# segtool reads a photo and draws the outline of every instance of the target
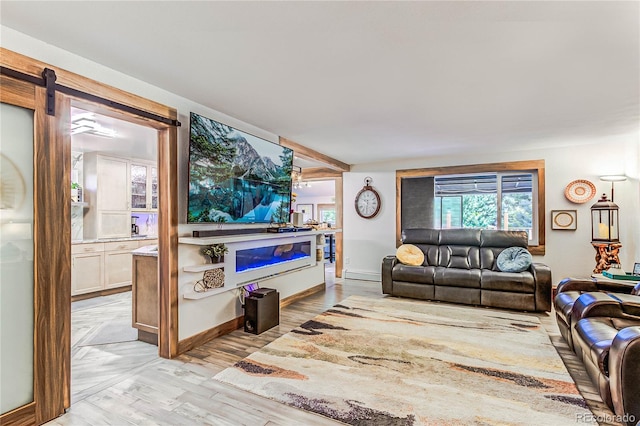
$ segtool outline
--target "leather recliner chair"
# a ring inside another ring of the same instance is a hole
[[[570,314],[565,316],[563,312],[557,312],[556,317],[563,336],[568,332],[573,344],[573,350],[584,365],[591,380],[597,388],[604,402],[612,409],[622,422],[628,425],[636,425],[640,420],[640,297],[640,283],[630,294],[581,291],[576,279],[573,284],[558,287],[559,292],[554,301],[555,306],[566,311],[566,306],[562,304],[570,297],[569,291],[579,292],[572,305]],[[591,284],[585,283],[581,290],[591,289]],[[568,327],[563,333],[563,327]]]

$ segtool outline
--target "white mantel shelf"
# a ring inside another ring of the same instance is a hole
[[[341,229],[330,228],[307,231],[274,233],[264,232],[248,234],[225,235],[206,237],[179,237],[178,242],[182,244],[201,245],[207,245],[221,243],[227,243],[247,241],[266,240],[271,239],[295,237],[303,237],[311,235],[333,234],[337,232],[342,232]]]
[[[210,270],[218,268],[224,268],[224,263],[217,263],[213,264],[206,264],[198,265],[184,266],[183,269],[184,272],[203,272],[207,270]]]
[[[197,292],[194,290],[188,291],[183,294],[184,299],[196,300],[205,298],[209,297],[229,291],[238,289],[242,289],[242,286],[233,287],[227,286],[222,287],[201,292]]]

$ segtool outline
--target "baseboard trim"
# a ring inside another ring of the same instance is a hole
[[[316,293],[325,290],[326,286],[326,283],[322,283],[308,289],[292,295],[285,298],[280,301],[280,308],[285,307],[299,300]]]
[[[178,355],[182,354],[196,347],[206,343],[214,339],[215,338],[232,332],[239,328],[244,326],[244,315],[243,315],[226,322],[216,327],[211,328],[195,335],[189,337],[178,342]]]
[[[98,291],[90,293],[76,295],[71,297],[71,302],[102,296],[106,296],[119,293],[130,291],[132,290],[132,285],[128,285],[126,286],[120,287]]]
[[[372,281],[376,281],[381,282],[381,274],[372,272],[352,270],[347,270],[345,269],[343,274],[344,278],[348,279],[352,279]]]

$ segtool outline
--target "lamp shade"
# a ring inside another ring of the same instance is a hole
[[[603,194],[601,199],[593,205],[591,207],[592,241],[597,242],[619,242],[619,207],[613,202],[608,200],[606,194]]]

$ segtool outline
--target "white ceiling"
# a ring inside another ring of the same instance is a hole
[[[2,24],[299,143],[350,164],[357,164],[420,156],[443,155],[492,149],[498,151],[584,143],[603,136],[637,132],[640,119],[640,2],[589,1],[431,2],[234,2],[144,1],[115,2],[1,1]]]

